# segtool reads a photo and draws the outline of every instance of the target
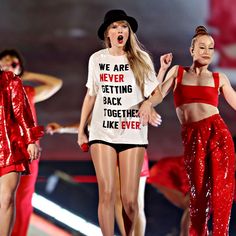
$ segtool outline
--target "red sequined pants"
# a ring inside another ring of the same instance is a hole
[[[234,173],[235,169],[234,164],[234,146],[232,138],[227,127],[221,117],[217,114],[203,120],[182,126],[182,136],[185,149],[185,167],[187,171],[190,185],[190,211],[191,223],[189,233],[190,236],[204,236],[208,235],[207,223],[211,212],[213,217],[213,236],[227,236],[233,198],[234,186]]]

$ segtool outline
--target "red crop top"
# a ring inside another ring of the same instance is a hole
[[[184,104],[191,103],[204,103],[212,105],[216,107],[218,106],[218,98],[219,78],[219,74],[217,73],[213,73],[214,82],[215,86],[214,87],[206,86],[182,85],[182,80],[184,69],[182,66],[179,66],[178,71],[177,80],[177,84],[175,89],[173,93],[174,95],[174,99],[175,107],[178,107]]]

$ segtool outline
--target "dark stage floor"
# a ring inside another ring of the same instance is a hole
[[[70,178],[70,176],[63,174],[66,173],[75,176],[94,176],[94,170],[91,161],[81,161],[77,162],[73,161],[68,162],[60,161],[41,161],[38,181],[36,187],[36,192],[42,195],[63,207],[93,223],[98,225],[97,216],[97,184],[90,178],[90,183],[81,182],[77,182]],[[146,236],[179,236],[179,226],[182,210],[177,208],[171,204],[154,188],[147,183],[145,197],[145,209],[147,220],[147,225]],[[236,236],[236,203],[233,207],[230,225],[230,236]],[[64,225],[59,223],[54,219],[48,219],[51,220],[56,224],[66,229],[74,236],[83,235],[69,228]],[[56,184],[51,186],[48,185],[48,179],[53,176],[59,177]],[[119,234],[116,228],[117,235]]]

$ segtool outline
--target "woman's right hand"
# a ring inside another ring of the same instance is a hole
[[[77,142],[80,147],[82,150],[83,151],[85,151],[85,145],[89,144],[88,143],[88,139],[87,135],[83,132],[78,132],[78,137]]]
[[[34,160],[38,159],[40,157],[41,153],[41,149],[37,144],[33,143],[31,144],[29,144],[27,148],[27,150],[29,154],[29,161],[32,162]]]

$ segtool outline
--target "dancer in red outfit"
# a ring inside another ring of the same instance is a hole
[[[187,173],[184,166],[184,156],[178,156],[174,157],[167,157],[160,160],[150,168],[150,176],[148,179],[148,183],[152,184],[161,193],[174,205],[179,208],[183,209],[183,212],[181,220],[180,229],[180,236],[188,236],[190,220],[189,213],[189,185],[188,180]]]
[[[189,213],[189,188],[188,179],[186,171],[184,167],[184,156],[179,156],[175,157],[167,157],[160,160],[150,168],[150,176],[148,179],[148,183],[152,184],[160,192],[174,205],[184,210],[181,218],[180,231],[180,236],[188,236],[190,220]]]
[[[30,83],[37,82],[37,86],[28,85],[24,85],[24,88],[28,97],[30,105],[33,115],[35,121],[37,122],[37,118],[36,114],[35,103],[43,101],[47,99],[57,92],[62,86],[62,82],[60,79],[47,75],[35,73],[24,71],[23,61],[21,55],[16,50],[12,49],[10,50],[5,50],[0,53],[0,63],[3,69],[12,71],[16,74],[21,76],[23,83],[32,82]],[[14,227],[11,236],[26,236],[27,234],[30,218],[33,210],[32,205],[32,196],[35,189],[35,185],[38,173],[39,158],[30,164],[31,175],[23,176],[19,184],[16,195],[16,218]]]
[[[23,89],[22,83],[20,78],[16,76],[11,72],[6,72],[0,71],[1,103],[1,109],[0,116],[1,123],[0,127],[1,133],[1,142],[0,149],[1,153],[0,158],[0,230],[0,236],[10,236],[15,218],[15,193],[20,179],[21,173],[28,174],[30,173],[29,167],[29,163],[39,157],[39,148],[35,143],[43,134],[43,127],[36,127],[34,121],[28,101]]]
[[[184,156],[176,156],[172,157],[167,157],[163,158],[153,165],[150,170],[150,175],[147,181],[156,188],[174,205],[184,210],[181,220],[180,232],[180,236],[188,236],[188,227],[190,223],[189,209],[189,185],[186,171],[184,167]],[[233,139],[235,148],[236,146],[236,136],[234,136]],[[234,197],[234,201],[236,201],[236,190],[235,188]],[[236,152],[235,154],[235,162],[236,160]]]
[[[217,108],[219,92],[223,93],[226,100],[232,108],[236,110],[236,94],[225,74],[221,73],[212,73],[208,68],[214,53],[214,40],[207,32],[205,27],[201,26],[196,28],[196,33],[193,37],[190,52],[193,59],[193,63],[190,67],[174,66],[168,73],[164,82],[155,91],[152,97],[145,101],[140,108],[139,113],[145,125],[148,121],[151,107],[159,104],[172,88],[174,91],[174,98],[177,115],[182,126],[182,137],[185,150],[184,157],[185,167],[188,175],[190,187],[190,211],[191,223],[189,232],[190,236],[204,236],[208,234],[207,223],[211,211],[213,216],[213,236],[224,236],[228,235],[228,228],[233,198],[234,186],[234,147],[232,138],[228,129],[221,117]]]
[[[150,168],[150,176],[148,180],[149,183],[157,185],[166,187],[166,188],[175,190],[184,194],[187,194],[189,190],[189,187],[187,175],[186,171],[184,167],[184,156],[178,156],[174,157],[166,157],[160,160]]]

